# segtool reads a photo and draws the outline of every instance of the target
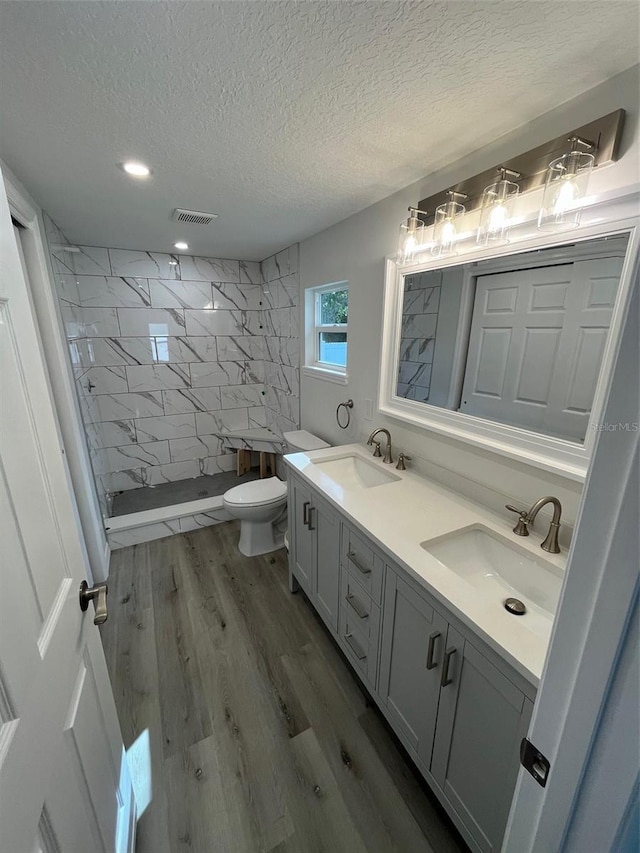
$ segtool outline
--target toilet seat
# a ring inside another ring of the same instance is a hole
[[[224,494],[223,499],[226,504],[241,507],[249,507],[266,506],[270,504],[282,502],[287,497],[287,485],[275,476],[265,479],[252,481],[233,487]]]

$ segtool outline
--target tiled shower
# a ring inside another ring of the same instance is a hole
[[[119,492],[226,472],[235,469],[235,454],[225,446],[216,433],[267,427],[277,433],[299,426],[299,284],[296,245],[261,263],[86,246],[68,247],[64,236],[49,219],[47,225],[57,290],[99,498],[105,518],[110,514],[112,497]]]

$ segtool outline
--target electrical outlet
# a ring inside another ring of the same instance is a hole
[[[363,414],[364,419],[369,421],[373,420],[373,401],[370,399],[365,399],[364,402],[364,416]]]

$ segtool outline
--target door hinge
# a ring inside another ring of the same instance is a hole
[[[550,770],[550,761],[526,738],[522,739],[520,747],[520,761],[522,765],[542,787],[546,786],[547,781]]]

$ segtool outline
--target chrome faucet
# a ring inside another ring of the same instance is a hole
[[[374,442],[374,439],[377,434],[382,433],[386,436],[387,442],[385,453],[383,460],[384,463],[390,464],[393,462],[392,453],[391,436],[389,430],[382,428],[378,428],[372,432],[367,441],[367,445],[371,445],[375,443],[377,445],[375,455],[380,455],[379,450],[379,442]]]
[[[550,496],[545,496],[536,501],[529,511],[519,509],[511,505],[505,505],[508,510],[518,513],[519,517],[518,521],[512,531],[520,536],[529,536],[528,525],[532,524],[541,508],[550,502],[554,508],[553,516],[547,535],[542,543],[540,547],[544,550],[551,553],[560,553],[560,548],[558,542],[558,538],[562,508],[560,502],[556,497]]]

